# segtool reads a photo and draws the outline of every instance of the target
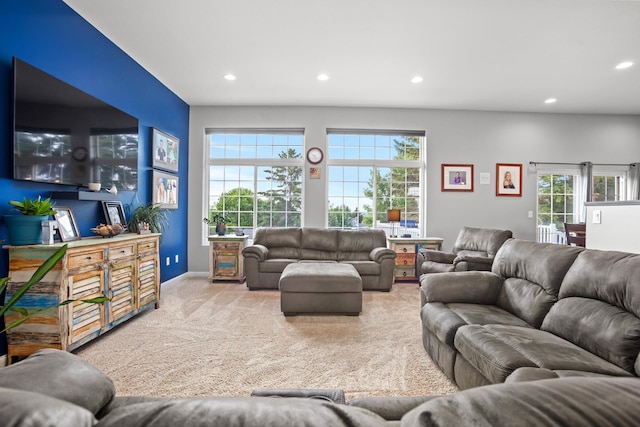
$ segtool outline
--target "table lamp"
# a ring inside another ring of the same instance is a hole
[[[401,212],[399,209],[389,209],[387,212],[387,222],[390,222],[392,227],[391,231],[391,235],[388,237],[397,237],[395,234],[395,224],[396,222],[400,222]]]

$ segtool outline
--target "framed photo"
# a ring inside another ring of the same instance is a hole
[[[178,200],[179,178],[178,176],[162,172],[154,169],[152,178],[153,184],[153,191],[152,200],[154,204],[159,204],[161,208],[170,209],[178,209]]]
[[[518,197],[522,196],[522,164],[512,164],[498,163],[496,166],[496,196],[513,196]]]
[[[321,176],[321,171],[319,167],[312,167],[308,170],[310,170],[310,178],[313,179],[319,179]]]
[[[102,204],[107,225],[121,224],[126,231],[128,228],[127,223],[124,212],[122,202],[118,201],[103,201]]]
[[[441,191],[459,191],[474,192],[474,168],[473,164],[442,164],[441,167],[442,179],[441,177],[442,186]]]
[[[153,159],[152,164],[153,168],[158,168],[178,173],[179,157],[179,139],[152,127],[152,147]]]
[[[59,206],[55,206],[56,214],[53,216],[58,223],[58,232],[62,242],[66,242],[81,239],[81,237],[72,211],[70,207]]]

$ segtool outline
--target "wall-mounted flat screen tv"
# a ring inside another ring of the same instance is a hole
[[[14,90],[13,179],[70,185],[81,187],[91,182],[101,183],[103,188],[109,188],[114,185],[121,190],[136,190],[138,183],[138,119],[19,59],[14,57]]]

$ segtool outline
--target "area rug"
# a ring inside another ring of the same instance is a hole
[[[366,396],[404,396],[453,393],[458,389],[435,366],[422,347],[421,338],[419,289],[417,283],[396,283],[390,292],[364,292],[361,316],[308,315],[286,317],[280,312],[279,290],[249,291],[245,285],[236,283],[212,283],[203,276],[190,276],[167,283],[162,287],[160,308],[134,318],[75,352],[114,379],[118,395],[140,395],[177,397],[200,396],[247,396],[255,388],[339,388],[344,390],[348,399]]]

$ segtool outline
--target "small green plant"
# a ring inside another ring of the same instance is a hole
[[[156,233],[164,233],[164,232],[168,225],[168,211],[160,206],[160,204],[142,204],[134,209],[128,224],[129,230],[137,233],[139,231],[139,224],[145,223],[148,224],[150,231]]]
[[[53,208],[56,202],[52,202],[50,198],[42,199],[40,195],[38,198],[34,200],[30,200],[26,198],[23,198],[22,202],[18,201],[9,201],[9,204],[13,206],[17,210],[24,215],[33,216],[50,216],[55,214],[56,212]]]
[[[3,306],[0,306],[0,316],[4,316],[9,311],[19,313],[22,317],[8,324],[0,333],[16,327],[20,325],[32,317],[52,307],[63,306],[71,303],[77,301],[93,304],[102,304],[109,300],[104,296],[87,299],[77,300],[69,299],[58,304],[45,307],[30,311],[24,307],[14,307],[33,285],[39,282],[58,262],[65,255],[67,248],[66,244],[61,247],[53,254],[37,269],[29,280],[19,289],[15,292]],[[10,277],[0,278],[0,294],[3,294]]]
[[[217,224],[215,225],[227,224],[230,220],[229,218],[224,216],[224,214],[220,213],[216,213],[211,215],[210,223]]]

